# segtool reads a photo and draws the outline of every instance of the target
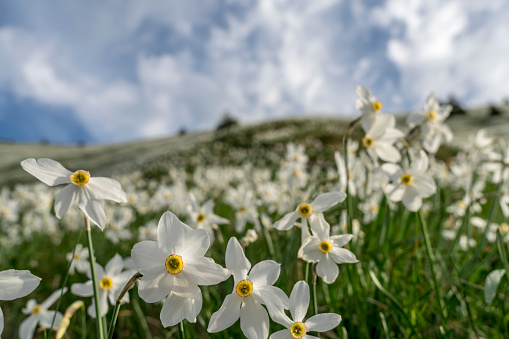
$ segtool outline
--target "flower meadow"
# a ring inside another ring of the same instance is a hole
[[[289,140],[287,127],[263,132],[263,137],[248,135],[233,141],[248,145],[256,137],[258,148],[211,149],[185,163],[182,157],[139,170],[116,173],[112,178],[97,177],[86,169],[69,169],[51,158],[25,159],[20,167],[41,182],[2,188],[0,196],[0,333],[3,338],[242,338],[391,338],[395,337],[498,338],[509,337],[509,298],[509,148],[505,140],[495,138],[480,129],[463,148],[443,157],[439,148],[452,140],[453,134],[446,122],[452,107],[440,104],[431,93],[420,110],[407,116],[404,126],[396,126],[396,117],[383,113],[383,103],[366,88],[356,87],[358,118],[328,141]],[[223,141],[231,137],[226,130],[221,136]],[[214,163],[207,160],[212,154],[218,157]]]

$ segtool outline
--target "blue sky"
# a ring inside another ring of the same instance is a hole
[[[0,140],[35,142],[43,140],[61,143],[107,143],[167,136],[183,128],[191,131],[214,128],[227,109],[243,123],[308,115],[355,115],[355,85],[367,86],[384,104],[384,112],[397,112],[419,109],[428,93],[433,90],[440,99],[454,94],[464,105],[480,105],[499,102],[509,96],[509,2],[501,0],[486,1],[462,0],[390,0],[386,1],[280,0],[241,1],[235,0],[176,1],[94,0],[85,2],[47,1],[31,2],[9,0],[0,2]]]

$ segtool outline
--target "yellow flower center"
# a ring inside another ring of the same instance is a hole
[[[0,215],[5,217],[6,216],[8,215],[8,209],[5,208],[0,211]]]
[[[245,212],[246,211],[246,207],[244,206],[240,206],[239,208],[239,212]]]
[[[509,229],[509,224],[503,223],[501,225],[500,223],[499,230],[502,235],[503,235],[507,233],[508,233]]]
[[[87,171],[81,170],[79,170],[70,175],[71,182],[76,185],[81,186],[87,184],[90,178],[90,173]]]
[[[427,117],[430,121],[435,122],[437,117],[437,115],[435,111],[430,111],[427,113]]]
[[[108,290],[112,288],[113,286],[113,282],[110,278],[106,277],[105,277],[101,279],[99,283],[100,288],[104,290]]]
[[[200,212],[197,216],[197,222],[203,222],[201,221],[205,220],[205,215],[201,213]]]
[[[173,274],[177,274],[181,272],[184,266],[183,261],[181,256],[175,254],[171,254],[166,260],[165,265],[168,273]]]
[[[312,210],[311,206],[308,204],[304,203],[299,205],[298,210],[299,214],[303,217],[307,217],[311,214]]]
[[[403,174],[401,177],[401,182],[406,185],[408,186],[412,184],[413,182],[413,177],[409,174]]]
[[[372,105],[372,107],[374,111],[378,111],[382,109],[382,105],[381,101],[377,101],[379,100],[375,101]]]
[[[42,311],[42,307],[38,304],[34,306],[31,311],[31,314],[38,314]]]
[[[323,253],[327,253],[331,251],[332,247],[331,243],[329,241],[325,241],[325,240],[321,242],[320,241],[319,248]]]
[[[300,171],[296,169],[293,171],[293,176],[295,177],[299,177],[301,175],[301,171]]]
[[[291,335],[295,338],[301,338],[305,336],[307,332],[307,328],[305,324],[302,322],[296,322],[291,325],[290,330]]]
[[[246,279],[239,282],[236,287],[236,292],[239,296],[243,297],[247,297],[248,296],[252,293],[253,289],[253,285],[251,281],[247,279]]]
[[[369,137],[365,137],[362,139],[362,143],[365,148],[368,148],[372,146],[374,142],[375,141],[371,138]]]

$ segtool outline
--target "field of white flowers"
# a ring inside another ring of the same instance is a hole
[[[187,149],[149,162],[136,171],[124,170],[107,179],[86,168],[70,168],[48,158],[27,158],[18,166],[43,183],[5,186],[0,195],[0,332],[3,338],[167,338],[171,337],[200,338],[360,338],[425,337],[464,338],[471,337],[500,338],[509,336],[508,298],[509,188],[509,148],[505,141],[479,129],[457,153],[442,147],[455,138],[446,121],[452,107],[440,105],[431,93],[420,112],[407,116],[405,128],[396,127],[395,117],[382,113],[383,105],[367,88],[356,88],[359,118],[342,128],[324,123],[314,130],[301,121],[241,135],[221,130],[205,150]]]

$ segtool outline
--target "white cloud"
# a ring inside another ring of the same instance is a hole
[[[472,1],[390,0],[379,6],[368,6],[360,1],[324,1],[268,0],[237,2],[212,1],[164,1],[127,1],[91,2],[86,4],[57,2],[59,6],[13,4],[13,17],[8,26],[0,27],[0,89],[47,104],[70,107],[98,140],[115,141],[157,136],[177,131],[182,127],[193,129],[213,127],[227,109],[245,121],[254,121],[297,114],[323,114],[354,113],[354,87],[359,84],[370,87],[390,111],[421,107],[421,102],[432,88],[440,97],[453,93],[474,104],[497,100],[507,95],[505,84],[509,75],[509,67],[505,58],[509,50],[509,26],[505,23],[509,8],[503,0],[484,3]]]

